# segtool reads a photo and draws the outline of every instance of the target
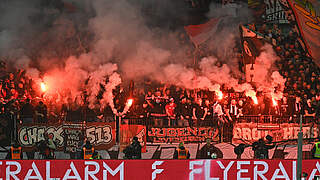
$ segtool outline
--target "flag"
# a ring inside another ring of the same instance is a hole
[[[253,31],[242,25],[240,26],[241,40],[243,56],[243,63],[246,64],[254,64],[255,62],[256,57],[257,57],[260,55],[261,49],[264,44],[265,41],[262,36],[258,33]]]
[[[208,23],[197,25],[189,25],[184,27],[192,42],[197,46],[203,43],[209,39],[216,31],[220,20],[219,18],[212,18],[212,19],[207,22]]]
[[[305,45],[307,53],[313,58],[315,63],[320,66],[320,17],[319,2],[316,1],[318,0],[308,0],[304,1],[292,0],[280,0],[281,5],[285,7],[286,7],[290,10],[292,10],[294,19],[299,31],[301,37]]]
[[[120,133],[121,131],[120,140],[120,151],[122,151],[128,146],[132,143],[132,141],[133,137],[137,137],[139,142],[142,147],[142,152],[146,152],[146,127],[142,125],[121,125]]]

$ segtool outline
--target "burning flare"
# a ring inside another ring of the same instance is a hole
[[[133,103],[133,98],[132,100],[131,98],[127,100],[127,106],[130,107],[131,107]]]
[[[216,95],[217,95],[219,100],[223,99],[223,95],[222,91],[216,91]]]
[[[43,82],[42,83],[41,81],[40,86],[42,92],[46,92],[48,88],[47,89],[47,85]]]
[[[246,96],[251,97],[252,101],[253,99],[254,104],[258,104],[258,100],[256,96],[256,92],[252,90],[250,90],[246,92]]]
[[[251,97],[254,103],[254,104],[258,104],[258,100],[256,96],[253,96]]]
[[[277,106],[278,104],[278,103],[273,96],[272,99],[273,106]]]

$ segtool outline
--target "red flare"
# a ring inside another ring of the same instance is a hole
[[[273,106],[277,106],[278,104],[278,102],[272,97]]]
[[[48,88],[47,89],[47,85],[43,82],[42,83],[41,81],[40,86],[42,92],[46,92]]]
[[[132,100],[131,98],[127,100],[127,106],[130,107],[131,107],[133,103],[133,98]]]
[[[254,104],[258,104],[258,100],[256,96],[253,96],[251,97],[254,103]]]
[[[216,95],[217,95],[219,100],[223,99],[223,95],[222,91],[216,91]]]

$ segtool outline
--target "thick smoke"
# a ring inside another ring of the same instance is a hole
[[[274,62],[280,58],[275,54],[275,53],[271,45],[267,44],[262,48],[262,52],[259,57],[256,58],[256,61],[254,66],[255,78],[256,83],[258,88],[258,91],[261,91],[266,93],[270,96],[276,100],[280,100],[281,99],[283,95],[282,93],[284,89],[285,85],[285,81],[286,81],[275,68],[274,66]]]
[[[181,44],[178,35],[180,33],[163,28],[151,28],[138,7],[131,4],[125,0],[100,0],[79,2],[75,1],[76,13],[69,13],[61,10],[60,6],[50,6],[43,9],[40,2],[36,0],[31,1],[15,0],[1,3],[0,29],[0,57],[9,57],[14,67],[27,69],[27,74],[34,78],[38,87],[40,82],[46,83],[48,87],[46,94],[47,99],[57,96],[62,103],[73,102],[82,98],[82,92],[86,89],[90,108],[103,108],[109,105],[114,110],[112,91],[120,84],[130,80],[139,81],[147,77],[152,80],[191,89],[207,89],[218,92],[220,91],[220,85],[224,84],[240,92],[246,91],[248,96],[255,96],[252,86],[246,83],[238,84],[239,71],[236,67],[237,61],[234,50],[239,39],[238,24],[248,22],[247,8],[238,8],[236,18],[230,14],[225,14],[224,8],[212,7],[208,17],[222,18],[217,31],[207,43],[208,50],[212,52],[211,56],[198,60],[198,69],[189,67],[194,58],[187,55],[190,50],[190,46],[186,44]],[[271,93],[282,92],[283,79],[278,73],[270,74],[269,71],[276,56],[270,47],[265,47],[264,53],[259,57],[257,70],[263,78],[258,83],[262,90]],[[268,81],[270,76],[274,81]]]

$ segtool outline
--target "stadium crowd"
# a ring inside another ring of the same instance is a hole
[[[254,30],[260,33],[275,46],[274,48],[280,58],[276,61],[276,65],[279,69],[280,74],[286,79],[284,97],[274,106],[271,98],[267,96],[262,92],[257,92],[258,104],[254,104],[251,98],[242,93],[236,92],[232,89],[226,89],[223,84],[221,90],[223,94],[222,98],[218,97],[215,93],[205,90],[191,90],[164,84],[158,84],[154,82],[148,81],[133,90],[120,87],[114,90],[114,105],[118,112],[123,111],[128,98],[134,98],[133,104],[128,113],[123,116],[124,119],[142,119],[144,123],[156,126],[200,126],[204,125],[208,126],[217,124],[219,122],[234,122],[244,116],[249,116],[270,115],[282,117],[296,117],[300,115],[310,116],[317,120],[320,115],[320,72],[319,68],[306,53],[297,38],[298,34],[292,27],[288,34],[276,24],[270,26],[266,24],[258,24],[249,26]],[[5,62],[1,60],[0,98],[1,112],[2,116],[8,117],[16,119],[18,123],[40,123],[69,121],[73,122],[94,121],[113,121],[114,114],[112,109],[108,107],[102,110],[98,109],[90,109],[87,104],[84,91],[82,98],[82,103],[75,103],[76,100],[70,99],[66,102],[55,103],[54,101],[47,99],[43,99],[43,95],[35,87],[35,83],[31,78],[27,76],[25,70],[21,69],[15,70],[9,70],[6,66]],[[188,0],[193,7],[202,7],[202,4],[210,3],[210,1],[198,1]],[[190,43],[190,48],[193,47],[188,39],[186,33],[180,36],[182,44]],[[200,58],[211,54],[200,48],[199,53]],[[193,48],[189,52],[191,59],[192,57]],[[234,49],[241,49],[240,46]]]
[[[267,96],[262,92],[257,92],[258,104],[254,104],[252,100],[243,93],[236,92],[232,89],[227,89],[223,84],[221,89],[224,97],[219,97],[213,92],[205,90],[191,90],[171,85],[161,84],[146,80],[143,85],[135,89],[127,89],[119,86],[113,91],[115,108],[120,112],[124,109],[127,98],[134,98],[133,105],[123,117],[129,119],[141,119],[149,125],[160,126],[209,126],[217,124],[219,122],[232,122],[244,116],[270,115],[282,117],[298,117],[300,114],[313,117],[315,120],[319,119],[320,113],[320,73],[319,68],[314,63],[306,54],[297,39],[297,33],[291,29],[287,35],[282,33],[281,29],[276,25],[269,27],[265,24],[258,26],[249,26],[265,36],[265,38],[274,44],[275,50],[280,58],[276,61],[276,65],[279,69],[280,74],[286,79],[284,94],[282,100],[273,105],[271,98]],[[114,121],[112,108],[108,107],[102,110],[88,108],[85,96],[82,97],[83,102],[81,106],[75,104],[75,100],[70,99],[65,103],[56,104],[48,99],[43,100],[43,95],[36,90],[34,81],[26,75],[25,70],[19,69],[12,72],[8,72],[5,62],[1,62],[0,100],[1,102],[1,114],[7,117],[14,117],[21,123],[40,123],[69,121],[73,122],[92,121]],[[186,36],[181,36],[184,43]]]
[[[220,97],[215,93],[207,90],[190,90],[170,85],[155,84],[154,82],[146,82],[143,88],[137,88],[130,93],[131,90],[124,90],[120,87],[114,90],[114,104],[119,113],[124,109],[127,98],[133,98],[133,104],[127,113],[121,118],[128,119],[138,119],[142,120],[149,125],[160,126],[209,126],[217,124],[218,121],[225,122],[233,122],[244,116],[250,116],[267,115],[292,117],[301,115],[311,116],[318,120],[319,116],[319,102],[320,98],[319,91],[320,79],[316,70],[309,74],[297,73],[297,70],[287,70],[288,65],[281,64],[290,64],[295,58],[291,59],[282,59],[277,63],[280,68],[282,74],[287,78],[285,93],[282,99],[277,105],[273,105],[271,98],[267,96],[262,92],[257,92],[258,104],[254,104],[251,98],[242,93],[236,92],[232,89],[227,89],[223,85],[221,89],[224,96]],[[69,121],[73,122],[92,121],[114,121],[114,115],[112,109],[108,107],[102,110],[88,108],[85,98],[82,106],[77,106],[75,101],[70,100],[69,102],[62,104],[56,104],[48,99],[43,99],[43,95],[35,90],[35,85],[33,81],[25,75],[25,71],[21,70],[12,73],[8,73],[1,78],[0,87],[1,113],[3,116],[16,118],[21,123],[40,123]],[[314,67],[311,61],[300,67],[310,69]],[[305,62],[303,58],[299,58],[297,61]],[[290,73],[296,73],[291,76],[286,77]],[[300,68],[293,65],[292,68]],[[311,70],[303,70],[306,72]]]

